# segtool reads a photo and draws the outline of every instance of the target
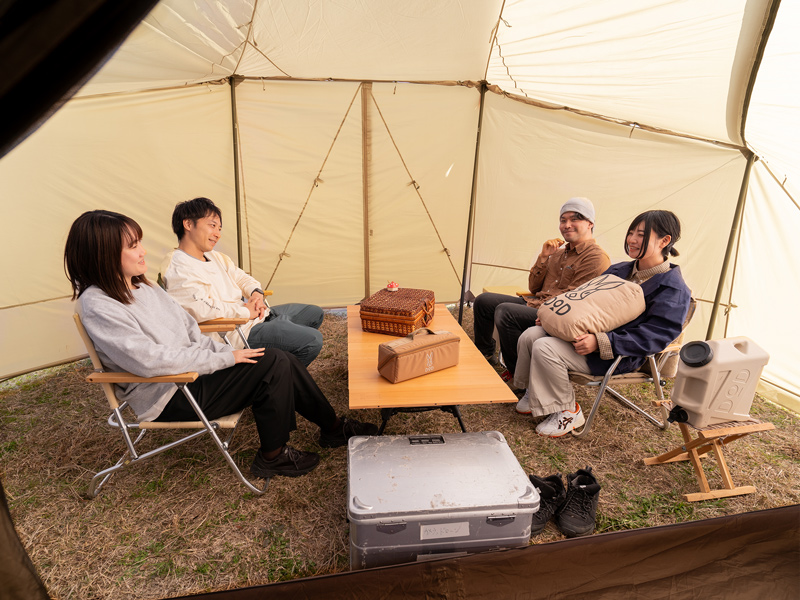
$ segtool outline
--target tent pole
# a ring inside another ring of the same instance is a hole
[[[719,281],[706,335],[707,340],[712,338],[716,320],[723,292],[724,285],[739,230],[741,221],[743,214],[751,170],[755,160],[755,154],[749,151],[747,157],[747,162],[733,219],[725,255],[722,266]]]
[[[474,161],[470,203],[469,209],[468,226],[466,236],[464,265],[463,270],[459,306],[458,324],[462,324],[463,310],[472,246],[472,233],[474,218],[476,194],[477,194],[477,182],[479,159],[483,121],[485,98],[487,87],[486,81],[480,81],[480,94],[478,124]]]
[[[230,76],[229,81],[231,96],[232,136],[233,147],[234,187],[236,213],[237,235],[238,264],[241,269],[243,266],[243,244],[241,214],[241,200],[239,175],[240,159],[239,155],[238,122],[236,107],[236,96],[235,92],[236,82],[236,77]]]
[[[370,296],[370,249],[369,240],[370,236],[369,217],[369,176],[371,141],[371,132],[369,116],[369,102],[372,91],[372,82],[362,82],[361,87],[362,131],[362,186],[363,220],[364,266],[364,283],[365,287],[364,298]]]

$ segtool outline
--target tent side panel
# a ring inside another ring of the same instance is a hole
[[[237,108],[240,124],[249,238],[254,276],[274,291],[274,302],[311,302],[326,306],[338,306],[359,301],[364,295],[364,251],[362,153],[362,94],[357,83],[305,82],[245,82],[237,86]],[[433,289],[441,300],[456,300],[459,294],[476,129],[479,94],[472,88],[402,84],[374,84],[370,95],[368,144],[369,186],[369,243],[372,292],[393,278],[403,286]],[[454,270],[442,246],[450,252]]]
[[[795,255],[797,242],[793,235],[800,230],[800,211],[769,174],[761,163],[755,163],[751,177],[749,195],[746,203],[734,290],[736,308],[732,310],[726,336],[744,335],[751,338],[771,355],[762,377],[777,390],[785,390],[788,401],[794,394],[794,410],[800,408],[800,382],[797,377],[800,354],[795,338],[796,332],[800,331],[800,319],[797,308],[797,300],[800,296],[800,266]],[[716,336],[723,337],[721,328]],[[776,396],[779,403],[792,405],[782,401]]]
[[[135,219],[143,228],[149,275],[154,281],[165,253],[177,244],[169,222],[175,203],[201,195],[214,199],[226,215],[234,216],[233,175],[229,87],[225,86],[201,87],[189,89],[73,100],[0,162],[0,190],[5,216],[11,224],[0,240],[0,250],[7,259],[3,268],[4,284],[0,289],[0,314],[6,324],[16,323],[17,305],[31,305],[24,310],[26,335],[7,336],[3,328],[3,341],[13,339],[15,344],[4,344],[1,375],[31,369],[83,353],[75,348],[74,326],[66,317],[62,324],[52,320],[46,301],[72,294],[63,269],[64,244],[71,222],[85,210],[104,209],[124,213]],[[226,219],[226,236],[219,248],[236,257],[236,218]],[[42,356],[43,342],[52,349]]]
[[[714,298],[723,255],[746,161],[738,151],[666,135],[658,135],[561,111],[549,111],[491,94],[487,98],[479,175],[471,286],[472,293],[479,294],[485,285],[527,286],[527,271],[545,239],[558,236],[558,208],[572,196],[589,196],[596,208],[595,236],[614,262],[627,260],[623,247],[625,234],[633,217],[647,209],[673,210],[682,221],[682,237],[676,246],[681,255],[673,261],[681,266],[685,279],[697,298],[710,301]],[[691,339],[703,339],[708,316],[702,309],[689,332]]]

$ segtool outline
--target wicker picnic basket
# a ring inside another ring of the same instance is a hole
[[[396,336],[405,336],[418,329],[429,325],[433,317],[435,301],[434,292],[430,290],[406,288],[401,288],[396,291],[390,291],[383,289],[363,300],[360,304],[360,316],[363,330],[365,331]]]

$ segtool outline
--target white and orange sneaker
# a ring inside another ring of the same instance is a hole
[[[581,426],[586,422],[580,407],[577,402],[573,411],[568,410],[554,413],[550,415],[536,427],[536,433],[543,436],[550,437],[560,437]]]

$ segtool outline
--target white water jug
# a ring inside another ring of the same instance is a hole
[[[696,429],[723,422],[748,420],[756,387],[763,369],[769,359],[769,354],[747,337],[736,337],[702,342],[690,342],[681,349],[679,363],[671,398],[675,406],[671,413],[671,420],[687,422]]]

